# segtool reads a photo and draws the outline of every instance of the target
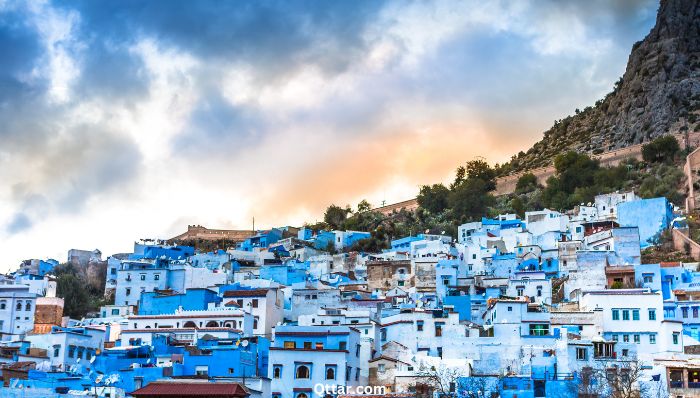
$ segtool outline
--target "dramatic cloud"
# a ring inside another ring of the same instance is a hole
[[[552,122],[602,97],[623,72],[629,49],[652,28],[658,4],[652,1],[536,2],[469,2],[160,1],[0,2],[0,181],[0,233],[5,243],[0,265],[6,271],[25,258],[54,256],[61,261],[70,247],[99,248],[108,253],[128,250],[133,238],[174,236],[192,222],[217,227],[248,228],[253,215],[257,225],[274,226],[315,221],[329,203],[354,204],[365,197],[375,204],[410,198],[422,184],[448,180],[457,165],[478,155],[499,163],[534,142]]]

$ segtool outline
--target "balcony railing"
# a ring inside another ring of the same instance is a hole
[[[683,381],[670,381],[669,384],[671,388],[683,388]]]

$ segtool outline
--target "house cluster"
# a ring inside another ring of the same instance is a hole
[[[525,397],[603,395],[625,386],[662,396],[687,397],[700,395],[700,277],[696,263],[643,263],[642,249],[660,244],[662,234],[684,223],[665,198],[641,199],[632,192],[598,195],[594,201],[563,213],[551,210],[526,212],[522,219],[511,213],[460,225],[457,236],[421,234],[393,239],[390,248],[378,253],[352,252],[353,244],[371,236],[365,231],[320,231],[288,227],[256,232],[229,250],[204,253],[187,246],[171,246],[158,241],[136,242],[132,253],[113,254],[106,259],[105,296],[111,303],[81,320],[63,316],[64,300],[57,297],[56,260],[29,260],[0,281],[0,367],[4,384],[0,396],[50,396],[83,395],[106,397],[184,396],[194,391],[211,396],[298,398],[349,396],[414,396],[480,396]]]

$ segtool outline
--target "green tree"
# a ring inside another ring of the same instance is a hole
[[[357,212],[360,213],[366,212],[372,209],[372,207],[370,203],[367,200],[363,199],[357,206]]]
[[[324,217],[324,222],[332,229],[339,230],[343,229],[344,223],[347,217],[350,212],[350,210],[346,208],[344,209],[338,206],[334,205],[330,205],[326,210]]]
[[[570,151],[556,157],[554,163],[558,178],[560,179],[560,189],[569,194],[573,193],[577,187],[589,186],[593,184],[596,171],[599,169],[599,162],[591,158],[585,154]]]
[[[465,180],[466,176],[466,168],[463,166],[459,166],[457,169],[455,174],[455,178],[453,182],[450,186],[450,190],[453,190],[461,184]]]
[[[518,180],[516,184],[516,193],[525,193],[533,191],[538,188],[538,184],[537,177],[532,173],[524,173]]]
[[[665,135],[667,136],[660,137],[642,146],[642,156],[645,161],[650,163],[659,162],[673,163],[677,154],[680,152],[680,146],[676,138],[670,135]]]
[[[521,199],[517,196],[516,196],[510,201],[510,205],[514,213],[518,215],[521,219],[524,219],[525,207],[525,205]]]
[[[87,312],[91,310],[91,299],[88,290],[84,281],[74,273],[64,273],[57,277],[57,295],[64,299],[64,315],[76,318],[82,318]]]
[[[490,205],[494,203],[494,197],[488,193],[488,184],[479,178],[469,178],[462,183],[451,192],[448,199],[449,206],[452,212],[456,222],[464,222],[479,218],[487,214],[487,210]]]
[[[446,209],[448,205],[448,198],[450,191],[442,184],[434,184],[433,186],[425,185],[421,187],[417,199],[419,206],[434,214],[440,213]]]
[[[496,189],[496,171],[488,165],[488,163],[482,159],[477,159],[467,162],[466,167],[466,174],[469,179],[481,179],[485,184],[487,191],[492,191]]]

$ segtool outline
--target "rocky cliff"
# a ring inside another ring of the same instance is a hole
[[[615,85],[613,91],[591,106],[576,114],[555,122],[554,126],[544,133],[544,137],[525,153],[521,152],[501,169],[502,175],[546,165],[558,154],[568,149],[597,153],[648,141],[661,135],[689,131],[700,131],[700,8],[700,0],[661,0],[655,26],[644,39],[633,46],[624,75]]]

